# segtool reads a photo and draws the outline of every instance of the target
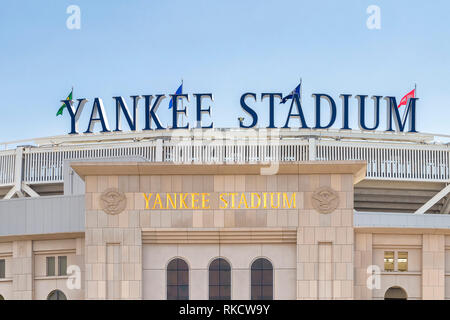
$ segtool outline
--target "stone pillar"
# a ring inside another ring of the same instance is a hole
[[[354,241],[353,220],[353,174],[317,174],[315,175],[300,175],[299,189],[304,191],[304,208],[299,213],[299,226],[297,234],[297,299],[353,299],[353,245]]]
[[[33,299],[33,259],[32,240],[22,240],[13,242],[13,247],[12,266],[11,270],[13,283],[12,284],[12,295],[13,299],[18,300],[29,300]]]
[[[437,300],[443,300],[445,297],[445,235],[425,234],[423,236],[422,259],[422,299],[426,300],[430,299]]]
[[[139,182],[139,176],[86,176],[86,233],[85,245],[86,259],[86,278],[85,293],[86,299],[142,299],[142,250],[141,229],[139,225],[139,211],[134,211],[135,205],[133,192],[138,192]],[[115,202],[113,206],[108,206],[109,201]]]
[[[355,242],[354,265],[355,276],[354,291],[355,289],[354,295],[355,299],[359,299],[368,300],[372,299],[372,291],[367,285],[367,280],[371,275],[368,271],[369,266],[373,265],[372,258],[372,233],[355,233]]]

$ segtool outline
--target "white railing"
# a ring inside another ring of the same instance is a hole
[[[390,143],[382,142],[338,141],[316,137],[307,139],[278,139],[254,140],[243,138],[229,141],[221,139],[189,139],[177,141],[157,139],[148,141],[57,146],[53,147],[25,147],[23,153],[22,170],[15,170],[16,150],[0,151],[0,186],[12,185],[15,181],[15,172],[21,172],[23,182],[30,184],[62,183],[64,160],[101,159],[132,157],[139,157],[152,162],[197,163],[255,163],[286,162],[316,160],[322,161],[343,160],[367,160],[367,179],[418,181],[441,182],[450,182],[450,148],[446,145],[439,145],[412,143]]]
[[[364,144],[359,143],[322,141],[317,142],[317,160],[367,160],[367,178],[386,180],[432,181],[450,181],[449,162],[449,148],[444,146],[426,145],[415,145],[411,146],[368,143]]]
[[[187,163],[262,163],[294,161],[308,161],[308,141],[280,141],[280,140],[264,142],[251,142],[242,140],[234,142],[213,141],[204,143],[200,141],[186,142],[168,142],[163,145],[163,153],[162,158],[164,162]]]
[[[58,147],[47,149],[32,148],[24,150],[23,181],[29,184],[63,182],[63,161],[68,160],[99,159],[114,158],[131,157],[138,156],[146,159],[149,161],[155,161],[155,142],[146,142],[144,143],[125,143],[121,145],[83,146],[74,147],[70,146]]]
[[[15,150],[6,150],[8,151],[4,151],[0,152],[0,186],[4,186],[13,184],[14,183],[15,161]]]

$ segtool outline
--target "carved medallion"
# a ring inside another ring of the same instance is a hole
[[[336,191],[329,187],[321,187],[316,189],[311,197],[312,204],[316,211],[320,213],[327,214],[332,212],[338,207],[339,203],[339,196]]]
[[[126,207],[126,202],[127,204],[125,193],[121,192],[114,188],[110,188],[105,190],[100,197],[100,206],[104,212],[111,215],[115,215],[121,213]]]

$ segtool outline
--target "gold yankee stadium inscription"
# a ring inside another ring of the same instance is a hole
[[[175,210],[190,209],[194,210],[215,209],[296,209],[296,192],[250,192],[246,193],[232,192],[225,193],[212,193],[216,197],[218,201],[211,201],[211,193],[146,193],[142,193],[145,200],[145,209],[154,210]]]

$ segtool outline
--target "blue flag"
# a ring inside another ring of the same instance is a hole
[[[287,100],[291,99],[295,96],[293,95],[298,95],[300,98],[300,95],[301,81],[296,88],[293,91],[292,90],[290,94],[286,96],[281,100],[281,104],[283,104],[287,102]]]
[[[182,94],[182,90],[183,84],[182,82],[181,84],[176,91],[175,94]],[[173,99],[172,97],[169,103],[169,109],[171,109],[173,105]]]

